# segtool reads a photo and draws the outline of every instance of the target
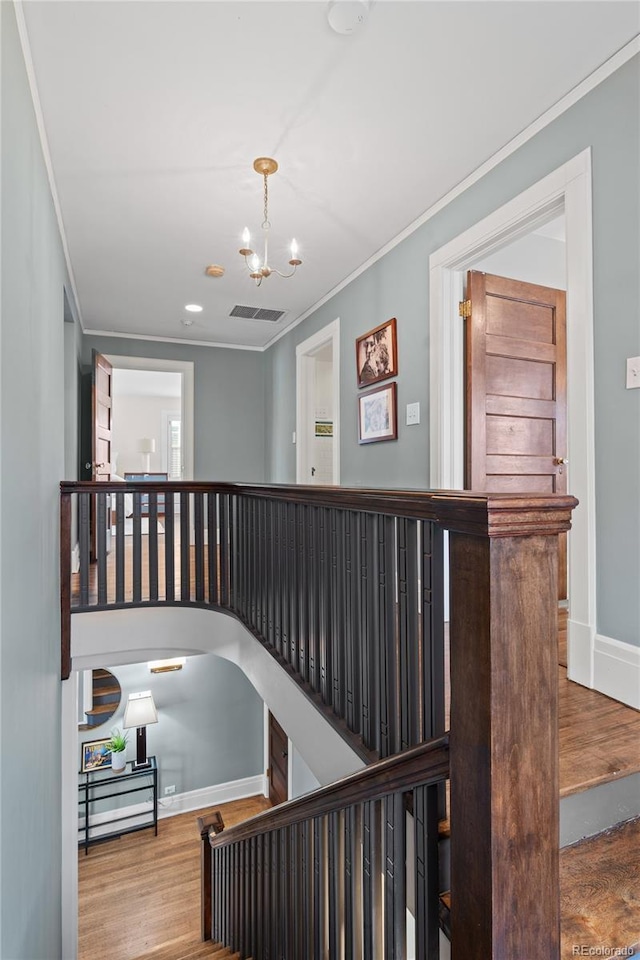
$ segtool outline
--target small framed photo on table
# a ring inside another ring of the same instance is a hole
[[[84,742],[81,746],[82,753],[81,762],[81,772],[85,773],[100,769],[111,768],[112,764],[112,756],[109,748],[110,738]]]
[[[396,381],[361,394],[358,398],[359,410],[359,444],[397,439],[397,386]]]

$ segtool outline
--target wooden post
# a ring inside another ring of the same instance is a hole
[[[219,810],[197,818],[198,829],[201,837],[201,941],[207,941],[212,939],[212,899],[213,895],[212,876],[212,849],[210,843],[210,833],[216,835],[224,831],[224,823]]]
[[[451,600],[450,631],[451,665],[451,913],[453,960],[501,960],[518,957],[558,960],[560,947],[559,876],[559,807],[557,607],[558,532],[568,529],[571,497],[532,518],[533,504],[511,505],[509,515],[494,513],[488,498],[485,535],[457,531],[450,534]]]

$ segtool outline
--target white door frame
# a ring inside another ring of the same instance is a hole
[[[567,288],[567,384],[568,490],[581,501],[574,512],[568,544],[569,619],[568,624],[568,676],[586,686],[593,687],[596,623],[595,453],[594,442],[593,306],[591,156],[589,148],[432,254],[430,260],[430,485],[436,489],[463,489],[464,409],[463,328],[458,312],[458,303],[463,297],[464,272],[477,260],[505,246],[564,211],[566,228]]]
[[[332,349],[333,457],[332,483],[337,486],[340,482],[340,318],[336,319],[296,347],[296,483],[308,483],[308,467],[310,452],[310,441],[313,436],[313,427],[314,413],[312,408],[313,392],[314,355],[327,343],[331,343]]]
[[[183,480],[190,480],[194,478],[194,452],[195,448],[194,431],[194,363],[190,361],[165,360],[157,358],[145,358],[105,354],[114,369],[143,370],[177,373],[181,374],[181,404]]]

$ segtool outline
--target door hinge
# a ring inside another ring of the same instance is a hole
[[[459,316],[465,319],[471,317],[471,300],[464,300],[459,302]]]

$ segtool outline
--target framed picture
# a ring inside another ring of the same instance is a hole
[[[359,410],[359,444],[385,440],[397,440],[397,384],[394,382],[361,394],[358,398]]]
[[[392,318],[360,337],[356,339],[357,384],[361,387],[398,375],[396,332],[396,319]]]
[[[315,422],[315,437],[333,437],[333,421],[317,420]]]
[[[111,768],[112,764],[112,759],[111,752],[109,748],[110,738],[84,742],[81,746],[82,751],[81,766],[81,772],[90,772],[98,769]]]

